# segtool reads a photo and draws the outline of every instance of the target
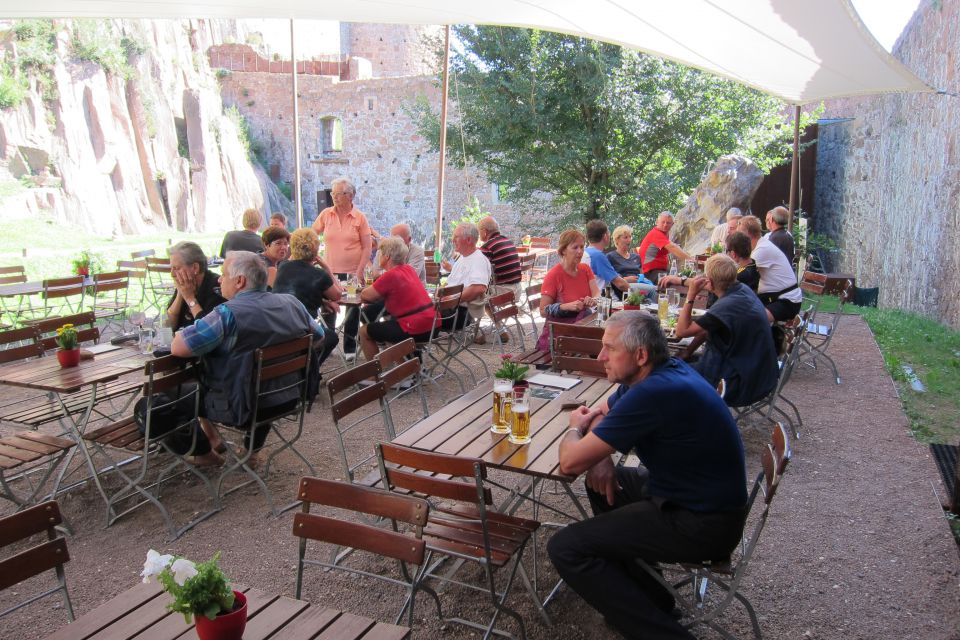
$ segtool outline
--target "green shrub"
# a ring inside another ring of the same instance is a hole
[[[22,80],[13,76],[8,65],[5,63],[0,66],[0,109],[6,109],[18,106],[23,100],[27,93],[27,89]]]
[[[123,44],[123,39],[119,42],[114,40],[115,36],[111,23],[102,20],[82,19],[75,21],[73,35],[71,42],[71,53],[76,58],[93,62],[99,65],[106,73],[120,76],[126,78],[131,76],[132,70],[127,60],[127,51]]]
[[[17,44],[17,55],[16,62],[18,67],[23,73],[31,75],[37,78],[43,100],[50,101],[57,99],[57,92],[52,70],[56,60],[56,25],[50,20],[32,19],[17,21],[13,27],[14,36]]]

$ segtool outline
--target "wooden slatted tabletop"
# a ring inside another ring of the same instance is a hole
[[[140,354],[136,349],[126,346],[121,346],[96,353],[93,359],[81,361],[77,367],[61,368],[54,355],[12,364],[0,368],[0,384],[59,393],[73,393],[88,385],[111,381],[123,375],[143,369],[144,364],[153,356]],[[98,348],[107,349],[109,345],[98,345]]]
[[[21,283],[4,285],[0,286],[0,297],[14,297],[39,294],[43,289],[43,283],[39,281],[35,282],[25,282]]]
[[[367,618],[283,596],[274,596],[259,590],[234,585],[235,589],[244,593],[248,601],[248,620],[243,634],[244,640],[265,640],[269,639],[302,640],[321,638],[332,640],[403,640],[410,637],[409,628],[378,622]],[[186,624],[182,615],[168,611],[165,606],[172,600],[155,580],[152,584],[139,584],[122,593],[49,636],[47,640],[126,640],[135,636],[138,640],[168,640],[196,637],[192,625]]]
[[[530,430],[532,442],[526,445],[513,445],[504,434],[497,434],[490,431],[492,415],[492,384],[485,385],[456,399],[394,439],[395,443],[442,453],[480,458],[493,467],[553,480],[572,481],[572,477],[559,473],[559,442],[568,428],[568,411],[561,408],[563,404],[582,400],[589,406],[594,406],[612,393],[615,386],[606,380],[586,377],[574,387],[561,393],[556,399],[548,400],[532,397],[530,402],[531,414]]]

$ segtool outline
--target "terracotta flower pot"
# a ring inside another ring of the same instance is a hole
[[[641,310],[642,307],[640,305],[636,305],[624,304],[623,306],[623,310]]]
[[[78,365],[80,360],[80,349],[77,348],[67,350],[61,349],[56,352],[57,358],[59,363],[62,368],[73,367]]]
[[[194,616],[196,632],[200,640],[241,640],[242,638],[247,618],[247,601],[244,594],[234,591],[235,601],[235,609],[231,612],[218,615],[213,621],[202,615]]]
[[[529,388],[530,384],[527,380],[523,380],[521,381],[516,381],[513,386],[514,390],[518,390],[525,389]]]

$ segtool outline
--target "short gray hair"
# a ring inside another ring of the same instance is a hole
[[[620,338],[625,348],[632,352],[642,348],[647,350],[651,364],[657,366],[668,360],[669,356],[666,338],[657,317],[644,311],[621,311],[609,317],[606,327],[621,327]]]
[[[487,233],[497,233],[500,231],[499,226],[496,220],[491,216],[486,216],[480,220],[477,227]]]
[[[663,211],[658,214],[657,220],[659,223],[659,220],[667,218],[673,219],[674,217],[672,213],[668,211]]]
[[[331,183],[331,193],[337,185],[340,184],[344,185],[349,192],[353,195],[356,195],[356,188],[353,182],[349,178],[345,177],[341,177],[334,179]]]
[[[726,220],[730,221],[734,219],[743,217],[743,214],[739,208],[735,207],[730,207],[726,213]]]
[[[205,273],[207,270],[207,259],[203,251],[199,245],[193,242],[187,241],[182,241],[175,244],[169,251],[169,255],[178,254],[180,258],[186,265],[195,264],[200,264],[200,273]]]
[[[230,261],[230,272],[226,274],[226,261],[224,265],[224,274],[228,277],[244,276],[246,280],[244,291],[259,290],[265,290],[267,283],[267,269],[266,265],[259,255],[248,251],[229,251],[226,255],[226,260]]]
[[[468,239],[475,243],[479,240],[479,232],[477,226],[471,223],[465,222],[458,225],[457,230],[461,230],[464,238]]]
[[[397,236],[401,238],[406,242],[408,238],[412,240],[412,232],[409,224],[405,223],[396,223],[391,229],[391,235]]]
[[[408,248],[404,240],[398,236],[389,236],[381,239],[378,248],[378,254],[383,254],[393,265],[401,265],[406,263],[408,252]]]
[[[789,216],[788,210],[782,206],[778,206],[769,211],[773,221],[779,226],[783,227],[786,226]]]

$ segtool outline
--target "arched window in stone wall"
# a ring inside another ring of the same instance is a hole
[[[331,116],[321,118],[320,142],[321,152],[324,156],[338,154],[343,151],[343,140],[342,121],[339,117]]]

